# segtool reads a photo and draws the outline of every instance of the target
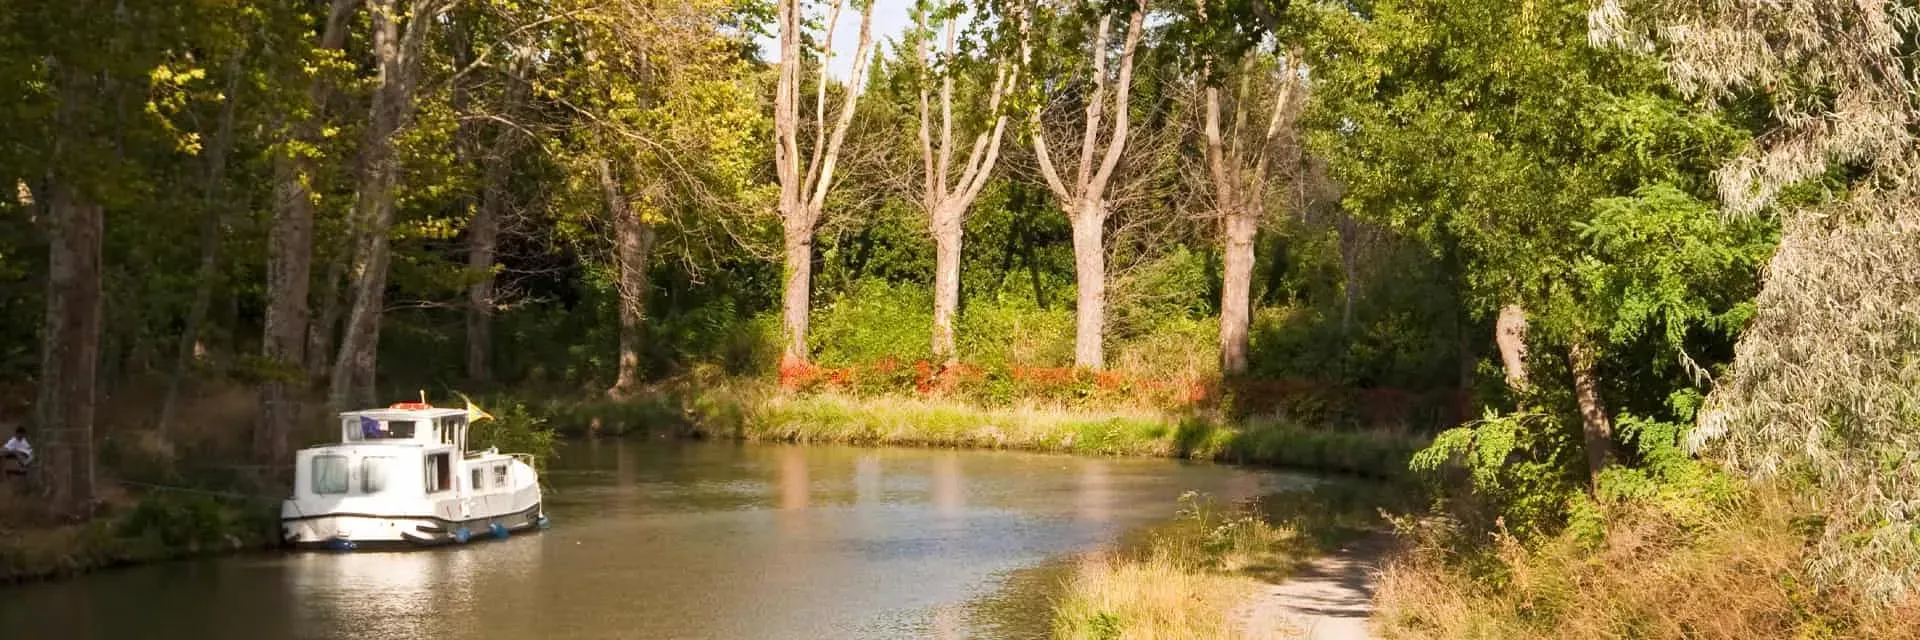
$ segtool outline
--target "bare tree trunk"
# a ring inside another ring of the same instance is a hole
[[[922,199],[936,246],[936,257],[931,356],[950,364],[958,361],[954,326],[959,304],[961,259],[965,215],[993,171],[1008,118],[999,112],[1004,96],[1017,81],[1019,69],[1003,60],[998,66],[988,99],[987,111],[996,114],[993,124],[975,138],[956,181],[951,174],[954,147],[952,110],[954,79],[950,70],[941,77],[939,99],[939,134],[937,146],[932,131],[934,118],[928,80],[923,77],[919,106],[919,139],[921,146],[924,182]],[[945,25],[944,56],[954,56],[958,20],[948,18]],[[922,38],[918,52],[924,70],[935,66]],[[921,13],[918,26],[924,31],[926,14]],[[1019,16],[1024,34],[1025,15]]]
[[[1103,338],[1106,285],[1104,251],[1107,187],[1124,152],[1130,124],[1129,107],[1133,60],[1143,27],[1145,5],[1143,1],[1131,11],[1111,99],[1114,115],[1103,153],[1099,146],[1107,99],[1107,66],[1110,16],[1101,16],[1091,49],[1093,90],[1087,99],[1078,158],[1070,184],[1053,162],[1038,109],[1030,111],[1029,128],[1036,157],[1043,178],[1072,225],[1077,284],[1075,366],[1095,369],[1104,368]],[[1022,60],[1031,59],[1030,44],[1022,42]]]
[[[1249,103],[1254,101],[1252,90],[1255,65],[1250,60],[1240,71],[1232,129],[1223,131],[1221,113],[1221,89],[1210,85],[1205,90],[1204,120],[1205,154],[1214,188],[1215,209],[1222,216],[1224,262],[1219,337],[1221,373],[1232,376],[1246,371],[1251,308],[1252,269],[1254,265],[1253,244],[1266,200],[1270,160],[1278,151],[1276,142],[1282,132],[1294,82],[1288,65],[1282,65],[1272,101],[1271,115],[1263,136],[1247,142],[1246,122]]]
[[[1238,210],[1227,213],[1225,221],[1225,245],[1223,259],[1223,281],[1219,341],[1222,373],[1228,375],[1243,374],[1248,366],[1248,352],[1251,317],[1251,292],[1254,263],[1254,242],[1258,227],[1256,211]]]
[[[616,259],[619,275],[619,355],[616,382],[607,392],[610,398],[621,399],[639,384],[641,374],[639,351],[645,329],[647,292],[649,286],[647,270],[655,238],[654,228],[633,211],[614,176],[608,161],[603,159],[598,162],[599,179],[616,235]]]
[[[1612,462],[1612,424],[1600,392],[1596,355],[1584,340],[1576,339],[1569,347],[1570,362],[1574,378],[1574,389],[1583,424],[1584,447],[1588,463],[1589,491],[1594,490],[1599,473]]]
[[[103,231],[102,206],[83,200],[69,185],[56,179],[50,191],[49,261],[46,322],[37,403],[38,425],[46,440],[40,457],[51,485],[51,504],[56,510],[71,516],[90,516],[94,489],[93,425],[95,416],[95,393],[102,311],[101,247]]]
[[[252,452],[256,460],[271,462],[283,461],[288,451],[289,438],[300,412],[300,395],[304,392],[306,351],[303,347],[308,337],[313,218],[312,194],[306,181],[314,172],[310,157],[278,155],[274,159],[274,194],[268,256],[267,306],[261,353],[274,367],[260,391],[261,420],[254,432]],[[359,3],[355,0],[333,0],[319,43],[322,51],[339,50],[345,42],[347,17]],[[317,78],[308,88],[309,103],[322,114],[332,87]],[[310,120],[297,125],[298,139],[312,139],[318,132],[318,123]]]
[[[1503,363],[1509,388],[1517,392],[1525,391],[1528,387],[1528,377],[1525,365],[1527,321],[1525,310],[1517,304],[1510,304],[1502,307],[1497,318],[1495,341]]]
[[[962,235],[961,211],[942,208],[935,211],[932,223],[936,248],[933,321],[931,352],[936,360],[952,363],[958,360],[955,325],[959,305]]]
[[[216,132],[207,149],[207,176],[203,191],[201,233],[201,259],[197,267],[195,289],[180,338],[173,372],[161,408],[157,429],[163,436],[169,432],[183,382],[190,374],[199,347],[199,333],[208,313],[218,273],[222,225],[227,206],[222,199],[227,154],[232,142],[235,99],[241,72],[240,58],[236,56],[231,62],[228,81]]]
[[[1076,272],[1076,315],[1075,366],[1093,369],[1103,368],[1104,363],[1104,316],[1106,300],[1106,284],[1103,235],[1105,220],[1104,202],[1093,200],[1082,204],[1079,211],[1072,217],[1073,244]]]
[[[809,358],[806,340],[810,300],[812,237],[827,194],[832,185],[838,157],[853,118],[864,80],[872,46],[871,27],[874,2],[863,2],[858,41],[839,112],[830,127],[825,117],[829,79],[826,75],[835,28],[845,0],[835,0],[827,19],[819,81],[814,104],[814,134],[810,156],[800,148],[799,79],[804,22],[799,0],[777,0],[777,16],[781,54],[774,106],[775,163],[780,192],[778,211],[783,220],[785,240],[785,269],[782,300],[783,332],[782,368],[805,364]]]
[[[377,345],[390,257],[390,230],[394,209],[392,192],[391,153],[389,149],[371,161],[370,173],[375,175],[362,185],[361,206],[371,209],[353,267],[352,304],[330,378],[329,403],[336,410],[346,410],[354,406],[369,406],[375,402],[373,385],[377,360]]]
[[[788,215],[784,228],[784,272],[782,306],[783,316],[783,343],[782,368],[806,363],[811,359],[807,341],[807,333],[809,325],[813,230],[812,216],[805,214]]]

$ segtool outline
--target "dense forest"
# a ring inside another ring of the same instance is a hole
[[[1880,0],[1736,4],[1687,0],[916,1],[898,33],[876,32],[876,0],[481,0],[182,1],[12,0],[0,20],[0,372],[0,422],[30,426],[50,511],[84,515],[129,449],[178,451],[272,465],[306,442],[325,412],[455,391],[626,403],[693,380],[809,393],[948,398],[975,406],[1129,407],[1433,437],[1410,461],[1453,524],[1418,544],[1473,553],[1413,555],[1386,594],[1452,593],[1492,610],[1559,603],[1514,634],[1576,627],[1630,635],[1712,627],[1766,634],[1814,622],[1857,631],[1878,615],[1794,601],[1727,628],[1582,599],[1593,574],[1516,596],[1558,553],[1607,558],[1610,531],[1657,522],[1668,549],[1705,549],[1713,521],[1760,508],[1805,530],[1780,569],[1748,568],[1848,603],[1903,603],[1920,539],[1905,497],[1915,484],[1920,229],[1915,229],[1913,8]],[[1502,635],[1497,624],[1417,602],[1396,610],[1409,630]]]

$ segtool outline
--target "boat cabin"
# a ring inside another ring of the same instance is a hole
[[[345,412],[341,414],[342,443],[367,443],[406,442],[449,445],[464,451],[468,425],[468,413],[463,410],[448,408],[414,407],[404,403],[390,408]]]
[[[304,449],[296,455],[295,498],[352,498],[391,495],[433,496],[449,492],[464,497],[508,488],[511,456],[466,451],[469,415],[465,410],[403,403],[390,408],[341,412],[341,442]]]

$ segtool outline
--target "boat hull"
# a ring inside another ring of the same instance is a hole
[[[515,512],[464,519],[449,519],[429,516],[362,513],[329,513],[283,518],[282,526],[284,541],[294,548],[340,550],[423,547],[457,544],[542,528],[546,520],[539,502]]]

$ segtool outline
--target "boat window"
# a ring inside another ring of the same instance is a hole
[[[411,421],[382,421],[363,416],[358,419],[359,425],[358,429],[348,428],[349,440],[411,439],[414,435],[416,422]]]
[[[335,455],[315,456],[312,461],[311,478],[312,493],[319,495],[344,494],[349,490],[349,471],[347,457]]]
[[[477,467],[472,469],[470,489],[476,491],[485,488],[483,481],[483,469]]]
[[[384,491],[388,484],[388,476],[393,458],[389,456],[371,456],[362,458],[362,492],[368,494],[375,494]]]
[[[494,488],[503,488],[507,486],[508,472],[508,467],[505,465],[495,465],[493,468]]]
[[[426,456],[426,484],[428,493],[436,493],[450,489],[452,484],[452,477],[450,465],[450,453],[436,453]]]
[[[439,434],[442,444],[458,444],[455,439],[460,436],[460,432],[467,422],[465,416],[451,416],[439,420],[440,429]]]

